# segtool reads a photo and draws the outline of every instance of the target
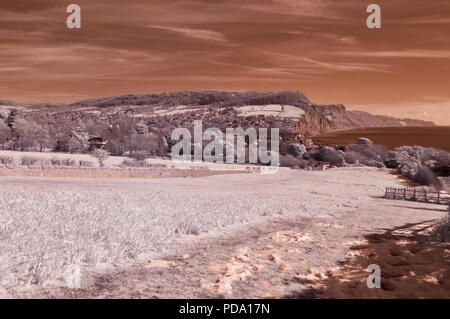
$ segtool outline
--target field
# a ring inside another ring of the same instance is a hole
[[[413,146],[414,145],[420,145],[426,147],[433,147],[445,150],[450,151],[450,126],[438,126],[436,127],[402,127],[380,128],[372,128],[356,129],[329,133],[318,135],[312,138],[314,142],[320,145],[336,146],[337,145],[347,145],[353,142],[360,137],[365,137],[370,139],[376,144],[381,144],[386,146],[391,149],[405,145]]]
[[[151,178],[175,178],[198,177],[225,174],[238,174],[245,173],[260,172],[261,167],[256,165],[218,164],[205,162],[201,163],[188,161],[173,161],[167,158],[146,158],[144,167],[135,167],[128,164],[124,164],[124,161],[134,163],[130,158],[118,156],[112,156],[106,159],[103,168],[99,167],[98,161],[92,156],[88,154],[74,154],[43,152],[28,152],[0,151],[0,176],[44,177],[59,178],[86,178],[90,179],[97,178],[142,178],[146,179]],[[11,163],[5,164],[1,162],[8,158]]]
[[[120,298],[143,297],[218,297],[237,298],[299,296],[309,289],[309,284],[300,277],[324,270],[348,259],[351,246],[363,240],[363,236],[414,223],[437,220],[446,214],[444,207],[410,202],[397,202],[381,199],[385,186],[398,186],[400,182],[387,172],[368,168],[351,168],[322,171],[307,171],[282,169],[275,175],[251,174],[232,174],[194,178],[116,179],[51,178],[45,177],[0,177],[0,237],[0,294],[6,297],[116,297]]]

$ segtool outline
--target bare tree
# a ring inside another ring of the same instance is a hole
[[[101,149],[96,149],[93,153],[93,155],[97,160],[100,166],[100,167],[104,167],[104,161],[109,157],[109,153],[105,150]]]
[[[4,151],[6,142],[10,139],[11,135],[11,131],[4,121],[0,121],[0,144],[2,144],[2,148]]]

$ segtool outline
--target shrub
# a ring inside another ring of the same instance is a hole
[[[141,167],[138,165],[138,161],[129,159],[124,159],[121,164],[121,166],[130,167]]]
[[[295,157],[289,154],[287,155],[280,155],[280,166],[285,167],[293,167],[297,166],[298,168],[302,168],[302,169],[306,167],[306,161],[303,160]]]
[[[431,235],[431,239],[436,241],[443,242],[450,242],[450,210],[446,217],[443,218],[440,222],[434,229]]]
[[[28,156],[23,156],[21,159],[21,164],[22,166],[26,166],[31,167],[29,166],[34,166],[39,162],[39,158]]]
[[[80,160],[79,162],[79,166],[82,167],[93,167],[93,163],[90,161]]]
[[[1,165],[5,167],[10,167],[14,166],[15,162],[14,158],[9,156],[0,156],[0,165]]]
[[[388,152],[388,148],[382,145],[364,144],[352,144],[348,146],[348,150],[349,152],[358,153],[365,159],[380,161],[384,160]]]
[[[443,150],[432,148],[426,148],[419,146],[402,146],[391,152],[389,152],[385,159],[385,163],[388,168],[399,168],[403,163],[414,162],[426,166],[440,176],[448,176],[450,172],[450,153]]]
[[[167,168],[167,164],[152,164],[148,163],[148,167],[157,168],[161,168],[159,169],[166,168]]]
[[[376,167],[380,168],[385,167],[383,163],[380,159],[373,159],[366,156],[365,155],[358,152],[352,151],[348,151],[343,155],[346,163],[351,164],[360,164],[371,167]]]
[[[38,165],[44,168],[45,167],[51,167],[51,161],[46,159],[40,159],[36,165]]]
[[[289,154],[295,157],[300,157],[307,152],[306,148],[304,145],[297,143],[292,143],[288,145],[288,151],[287,149],[288,154]]]
[[[336,150],[329,147],[323,147],[319,149],[319,150],[312,154],[313,159],[317,161],[325,162],[330,164],[331,166],[335,166],[339,167],[343,166],[344,162],[344,158],[341,152]]]
[[[96,149],[93,153],[93,155],[97,160],[100,166],[100,167],[104,167],[104,161],[109,157],[109,153],[106,151],[102,149]]]
[[[366,159],[366,157],[360,153],[355,151],[346,151],[344,155],[345,162],[349,164],[354,164],[359,163]]]
[[[416,174],[412,179],[416,182],[422,185],[425,185],[437,187],[439,189],[441,188],[441,184],[435,175],[428,167],[424,166],[419,166]]]
[[[136,160],[137,161],[141,161],[145,160],[147,156],[146,157],[147,153],[144,151],[139,151],[132,153],[128,156],[131,158]]]
[[[152,164],[149,163],[144,160],[135,160],[125,159],[124,161],[123,159],[121,166],[128,167],[132,167],[147,168],[152,167]]]
[[[61,160],[57,158],[52,158],[50,161],[51,165],[54,166],[61,166]]]
[[[66,159],[62,159],[61,162],[62,166],[66,166],[71,167],[76,165],[76,162],[74,160],[67,158]]]

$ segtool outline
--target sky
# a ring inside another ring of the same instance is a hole
[[[409,117],[431,120],[443,125],[450,125],[450,0],[424,0],[241,0],[70,0],[22,0],[12,1],[0,0],[0,98],[26,103],[49,102],[72,102],[86,98],[135,93],[167,92],[185,90],[270,91],[290,90],[301,91],[314,103],[345,104],[348,108],[401,117]],[[382,12],[382,29],[367,29],[367,6],[372,3],[380,4]],[[68,29],[66,8],[71,2],[81,6],[81,29]]]

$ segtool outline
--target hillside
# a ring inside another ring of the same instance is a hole
[[[61,151],[85,151],[87,139],[93,136],[102,136],[110,139],[109,150],[112,154],[120,155],[128,151],[138,151],[144,144],[153,149],[148,151],[157,155],[166,153],[171,144],[170,134],[175,127],[192,127],[193,120],[203,120],[203,127],[216,127],[222,129],[229,127],[279,127],[284,141],[300,140],[317,134],[356,128],[375,127],[434,126],[432,122],[409,119],[400,119],[374,115],[365,112],[347,111],[343,105],[320,105],[311,103],[303,93],[290,91],[260,93],[256,92],[187,91],[182,92],[155,94],[133,94],[84,100],[70,104],[17,104],[10,101],[1,101],[0,106],[0,118],[16,132],[8,138],[3,137],[3,147],[17,149],[36,148],[38,143],[40,148],[50,148]],[[21,132],[22,138],[18,137],[17,132]],[[36,144],[36,137],[41,140]],[[28,134],[29,138],[22,137]]]

